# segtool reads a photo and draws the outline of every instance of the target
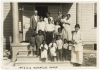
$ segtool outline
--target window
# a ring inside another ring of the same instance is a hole
[[[97,27],[97,3],[94,3],[94,27]]]

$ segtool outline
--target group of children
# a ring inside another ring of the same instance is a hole
[[[62,27],[58,21],[56,21],[54,25],[54,23],[51,23],[51,19],[49,17],[48,19],[48,23],[45,23],[45,21],[43,21],[43,17],[41,17],[40,20],[41,21],[37,23],[37,30],[36,28],[37,35],[33,34],[31,38],[30,36],[30,48],[31,54],[35,56],[36,55],[37,57],[40,56],[42,61],[50,60],[51,61],[62,61],[62,60],[66,61],[67,60],[66,56],[67,57],[68,46],[68,42],[66,38],[63,37],[62,31]],[[63,16],[61,20],[62,23],[67,22],[63,20],[65,20],[65,16]],[[29,52],[28,56],[30,54]]]

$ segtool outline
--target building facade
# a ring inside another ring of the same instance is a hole
[[[39,16],[44,16],[45,18],[45,14],[48,10],[51,14],[51,16],[55,18],[58,14],[56,13],[59,11],[61,11],[63,15],[70,14],[71,14],[72,23],[71,24],[71,29],[74,30],[74,27],[76,23],[80,24],[81,30],[83,34],[83,43],[86,44],[96,44],[97,42],[96,43],[97,37],[96,38],[97,34],[97,3],[10,3],[6,2],[8,3],[3,3],[3,44],[4,48],[10,49],[11,47],[9,46],[12,46],[12,49],[14,53],[13,54],[13,58],[15,58],[15,55],[17,51],[15,49],[23,48],[21,44],[20,43],[24,42],[28,42],[28,37],[30,37],[30,33],[29,29],[30,25],[30,18],[33,14],[33,12],[36,8],[38,11]],[[27,38],[26,36],[27,33]]]

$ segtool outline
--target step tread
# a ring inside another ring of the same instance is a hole
[[[30,43],[19,43],[22,45],[30,45]]]
[[[45,62],[40,61],[36,62],[30,61],[17,61],[14,63],[18,63],[23,64],[23,63],[26,64],[24,63],[28,64],[26,63],[35,64],[67,64],[65,63],[70,64],[71,64],[70,61],[62,62],[53,62],[49,61]]]
[[[28,52],[30,50],[18,50],[18,52]]]
[[[17,55],[17,57],[29,57],[38,58],[40,57],[32,56],[27,56],[27,54],[23,55]]]

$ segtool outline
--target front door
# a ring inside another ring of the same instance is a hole
[[[32,6],[23,6],[23,10],[24,8],[23,13],[23,41],[29,42],[29,37],[31,36],[30,23],[30,19],[31,17],[34,13],[34,7]]]
[[[35,6],[35,8],[38,12],[38,14],[41,18],[42,15],[43,18],[46,17],[46,13],[48,10],[48,6]]]

